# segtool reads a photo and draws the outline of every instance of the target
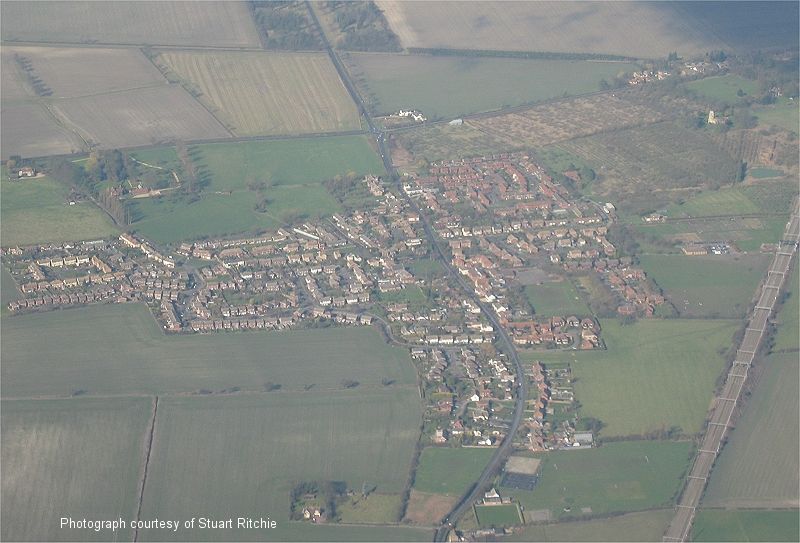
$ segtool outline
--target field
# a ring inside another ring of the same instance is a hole
[[[48,42],[168,45],[189,45],[227,47],[259,47],[259,38],[245,2],[209,2],[198,5],[175,1],[151,3],[127,1],[115,2],[104,10],[91,9],[91,2],[35,2],[9,1],[2,4],[2,32],[4,40]]]
[[[53,108],[61,116],[63,121],[79,133],[83,139],[103,148],[113,148],[149,145],[180,140],[224,138],[230,135],[222,125],[184,90],[178,86],[159,86],[121,92],[63,100],[54,103]]]
[[[666,509],[632,513],[600,519],[586,521],[564,522],[556,524],[539,525],[529,526],[509,537],[509,541],[564,541],[568,542],[583,541],[629,541],[633,542],[652,541],[660,541],[669,521],[674,514],[674,509]]]
[[[789,131],[797,133],[800,125],[800,104],[796,100],[791,102],[784,97],[780,99],[775,105],[756,106],[752,108],[752,112],[758,119],[760,125],[774,126]]]
[[[699,217],[729,215],[754,214],[761,212],[759,206],[749,199],[741,187],[725,188],[719,190],[702,192],[680,204],[675,204],[667,208],[667,216],[671,218],[682,217]]]
[[[735,318],[744,315],[759,283],[769,265],[770,257],[766,255],[741,255],[731,256],[725,255],[705,256],[663,255],[641,255],[640,264],[650,278],[654,280],[682,316]]]
[[[67,98],[99,94],[149,86],[166,85],[167,82],[147,58],[137,49],[112,48],[62,47],[18,47],[8,47],[4,54],[18,55],[30,62],[31,74],[39,78],[52,93],[48,98]],[[13,61],[9,61],[8,71],[14,70]],[[109,69],[113,65],[113,77],[109,77]]]
[[[438,525],[441,521],[452,509],[459,497],[439,494],[418,492],[418,490],[412,489],[404,519],[414,524],[432,526]]]
[[[732,104],[742,99],[737,94],[740,89],[746,95],[752,95],[757,93],[759,89],[757,81],[746,79],[733,74],[723,76],[709,77],[685,83],[685,87],[707,98],[717,102],[724,102]]]
[[[681,189],[717,188],[722,185],[732,183],[737,173],[738,163],[701,131],[684,128],[677,123],[665,122],[647,126],[608,132],[560,143],[559,148],[585,159],[602,178],[601,182],[592,184],[593,195],[610,198],[622,209],[650,209],[678,199]]]
[[[340,516],[341,522],[349,524],[357,523],[362,524],[387,524],[396,523],[400,520],[402,497],[398,494],[381,494],[372,492],[365,498],[358,494],[337,505],[337,512]]]
[[[0,242],[3,246],[28,245],[47,242],[56,242],[95,239],[116,235],[117,231],[108,216],[92,203],[84,201],[69,206],[68,191],[66,185],[47,177],[20,181],[0,180],[0,203],[1,229]]]
[[[800,515],[797,510],[781,511],[716,510],[699,510],[696,517],[692,531],[693,541],[797,541],[800,537]]]
[[[460,497],[467,491],[488,462],[495,449],[487,448],[467,448],[427,447],[422,452],[415,476],[414,489],[420,492],[442,494],[454,497]]]
[[[399,37],[404,47],[507,50],[512,51],[552,51],[570,53],[598,53],[650,58],[663,58],[671,51],[677,51],[684,55],[701,54],[714,49],[729,49],[744,43],[754,48],[782,45],[791,46],[797,43],[797,28],[789,22],[797,19],[797,9],[789,6],[764,10],[745,5],[727,11],[720,6],[699,6],[650,4],[624,5],[611,3],[602,5],[553,2],[521,3],[504,6],[489,2],[427,2],[424,9],[413,3],[390,1],[378,1],[392,28]],[[747,26],[742,24],[742,19],[748,20]]]
[[[737,326],[737,321],[686,319],[644,320],[631,325],[621,325],[617,320],[601,319],[600,324],[608,351],[561,353],[523,353],[524,358],[533,360],[570,362],[575,378],[575,397],[581,402],[580,416],[597,418],[605,424],[600,434],[604,436],[621,436],[663,431],[675,426],[680,427],[683,433],[694,434],[701,430],[716,380],[725,366],[721,352],[731,346],[731,339]]]
[[[780,508],[800,506],[800,496],[798,492],[800,485],[800,455],[796,446],[800,438],[800,423],[798,393],[800,378],[796,353],[769,355],[761,365],[763,372],[752,394],[747,401],[741,418],[736,424],[714,468],[703,502],[705,507]]]
[[[525,286],[525,293],[528,300],[532,304],[537,315],[552,316],[586,315],[590,314],[589,308],[583,301],[572,283],[568,280],[557,282],[547,282],[540,285]]]
[[[319,480],[346,482],[350,488],[360,490],[364,480],[377,487],[377,492],[399,494],[406,482],[417,437],[421,411],[416,389],[403,389],[299,394],[278,393],[216,398],[167,398],[160,401],[151,462],[143,505],[143,518],[191,518],[203,510],[218,518],[268,515],[277,520],[279,529],[267,536],[276,539],[303,539],[314,525],[288,522],[290,488],[297,482]],[[245,530],[220,532],[196,530],[174,534],[146,530],[141,534],[143,540],[162,539],[260,539],[266,536],[262,531]],[[239,452],[231,457],[232,445]],[[327,528],[317,536],[328,535]]]
[[[581,94],[598,90],[600,79],[611,80],[622,72],[634,71],[635,65],[629,63],[611,62],[558,61],[414,55],[367,54],[352,53],[348,57],[352,72],[362,87],[362,94],[371,98],[373,111],[386,116],[401,109],[419,109],[430,119],[459,117],[471,113],[498,109],[505,106],[515,106],[568,95]]]
[[[4,160],[13,155],[20,155],[24,157],[33,157],[60,154],[66,154],[78,152],[84,149],[83,144],[79,138],[58,124],[43,106],[35,103],[20,103],[8,106],[4,102],[2,111],[3,115],[3,122],[0,131],[0,138],[2,142],[2,149],[0,154]]]
[[[363,136],[347,136],[222,144],[204,144],[191,147],[191,153],[204,187],[200,199],[191,203],[185,199],[168,197],[140,201],[135,204],[133,229],[147,237],[163,244],[206,236],[219,236],[266,228],[275,228],[298,217],[325,216],[342,210],[339,204],[321,183],[338,175],[382,174],[383,167],[377,155]],[[175,158],[173,150],[158,149],[133,153],[137,159],[150,163],[172,163]],[[264,182],[267,187],[263,196],[247,188],[251,182]],[[261,198],[266,198],[266,212],[256,212],[255,206]]]
[[[505,504],[501,505],[475,505],[475,511],[479,524],[483,527],[492,527],[515,526],[523,523],[519,507],[515,504]]]
[[[800,349],[800,302],[800,277],[797,272],[797,265],[792,269],[792,273],[787,286],[788,297],[777,316],[778,329],[775,335],[775,343],[773,347],[774,352],[784,349]]]
[[[115,399],[82,399],[31,401],[2,401],[2,451],[4,474],[2,481],[2,514],[6,520],[2,525],[2,539],[13,540],[111,540],[112,534],[87,530],[59,530],[59,518],[66,517],[100,519],[133,518],[136,512],[139,481],[141,475],[145,434],[152,408],[149,398],[119,398]],[[128,529],[116,534],[120,540],[129,540],[133,537]]]
[[[0,282],[0,303],[2,306],[3,311],[5,311],[8,303],[19,298],[21,293],[19,291],[13,278],[5,266],[0,265],[0,276],[2,279]]]
[[[157,60],[179,77],[183,83],[198,91],[199,97],[229,129],[239,136],[283,134],[352,130],[360,128],[359,114],[328,56],[323,53],[253,53],[168,51],[160,54]]]
[[[526,511],[549,509],[554,518],[604,514],[669,506],[680,487],[683,474],[688,466],[692,446],[690,442],[656,441],[627,441],[608,443],[598,448],[573,451],[556,451],[544,455],[539,483],[533,491],[510,490],[509,494],[520,501]],[[583,512],[583,508],[590,508],[591,512]]]
[[[399,385],[415,384],[415,374],[406,350],[388,346],[373,328],[354,328],[193,336],[189,335],[166,336],[158,328],[148,309],[141,305],[109,305],[9,318],[3,323],[2,364],[2,397],[68,396],[79,390],[89,395],[138,393],[151,394],[230,390],[235,387],[251,391],[264,390],[265,383],[271,382],[291,391],[310,386],[315,390],[340,390],[345,379],[357,380],[362,388],[382,387],[382,379],[393,380]],[[104,337],[104,342],[86,342],[91,337]]]

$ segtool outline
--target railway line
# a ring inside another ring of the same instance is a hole
[[[676,512],[663,537],[664,541],[682,542],[688,540],[695,515],[712,469],[727,435],[736,406],[740,399],[742,391],[780,292],[789,273],[791,263],[800,242],[800,200],[795,199],[793,210],[768,271],[757,292],[757,300],[750,316],[734,360],[721,390],[714,399],[707,426],[676,507]]]

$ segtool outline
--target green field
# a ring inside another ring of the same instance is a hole
[[[563,541],[567,542],[584,541],[609,541],[613,542],[626,541],[636,542],[651,541],[660,541],[669,522],[674,515],[674,509],[656,510],[632,513],[606,518],[585,521],[565,522],[554,524],[528,526],[521,531],[511,535],[507,540],[514,541]]]
[[[558,282],[549,282],[538,285],[525,286],[525,294],[528,300],[534,308],[535,314],[543,316],[569,316],[574,315],[581,316],[590,314],[589,308],[581,298],[575,287],[568,279]]]
[[[415,384],[416,375],[406,350],[387,346],[375,329],[363,328],[230,333],[210,335],[163,335],[146,306],[130,304],[101,306],[9,318],[3,322],[2,361],[2,393],[4,397],[23,397],[47,395],[68,396],[79,390],[89,394],[156,394],[220,390],[238,387],[244,390],[262,390],[269,381],[291,391],[312,384],[314,390],[342,389],[342,380],[356,380],[362,387],[381,387],[383,379],[394,380],[398,385]]]
[[[757,81],[746,79],[736,75],[731,75],[708,77],[690,82],[685,84],[685,87],[693,91],[714,101],[732,104],[741,99],[737,94],[740,89],[747,95],[752,95],[757,93],[759,89]]]
[[[602,436],[622,436],[662,431],[674,426],[680,427],[683,433],[694,434],[701,430],[716,381],[724,366],[723,352],[731,346],[731,339],[737,325],[736,321],[687,319],[641,320],[631,325],[621,325],[617,320],[601,319],[602,336],[608,348],[603,351],[550,353],[544,352],[525,354],[526,359],[570,362],[575,378],[575,397],[581,403],[580,416],[597,418],[606,425],[601,431]]]
[[[134,229],[146,237],[164,243],[207,236],[217,236],[280,226],[294,217],[323,216],[342,211],[340,206],[321,183],[338,175],[382,174],[383,165],[365,137],[357,136],[338,137],[314,138],[198,145],[191,147],[190,153],[198,171],[202,190],[199,200],[190,203],[186,197],[166,197],[136,201],[134,205]],[[163,164],[174,168],[175,155],[173,150],[156,149],[134,153],[137,159],[153,164]],[[261,194],[248,188],[249,184],[263,182],[266,187]],[[255,205],[264,198],[268,201],[264,212],[255,211]]]
[[[421,410],[416,390],[407,388],[384,390],[286,394],[280,393],[211,398],[169,398],[161,400],[143,509],[143,517],[190,518],[202,511],[213,512],[216,517],[268,515],[279,521],[279,530],[269,534],[259,531],[227,531],[216,534],[198,530],[175,535],[158,532],[143,532],[144,539],[212,539],[221,535],[226,539],[302,539],[311,525],[288,523],[290,488],[298,482],[319,480],[347,482],[349,488],[360,490],[364,481],[376,486],[379,493],[399,494],[406,483],[418,434]]]
[[[469,448],[427,447],[422,451],[414,482],[414,489],[421,492],[444,494],[449,496],[458,497],[462,496],[471,486],[485,467],[494,451],[488,448]]]
[[[797,353],[769,355],[760,365],[764,372],[746,403],[742,417],[736,424],[714,468],[703,502],[706,507],[776,508],[800,507],[800,455],[797,444],[800,440],[800,400],[800,376]]]
[[[800,277],[797,272],[798,270],[796,264],[792,271],[787,288],[788,297],[785,301],[777,316],[778,329],[775,335],[775,343],[772,350],[776,351],[787,349],[792,349],[797,350],[800,346]]]
[[[682,316],[725,318],[740,317],[744,315],[759,283],[769,265],[770,259],[768,255],[726,256],[643,255],[639,258],[641,266],[663,291]]]
[[[781,97],[775,104],[752,107],[752,112],[758,119],[760,125],[774,126],[789,131],[797,133],[800,131],[800,104],[797,100],[791,101],[785,97]]]
[[[756,179],[766,179],[778,177],[782,177],[785,173],[781,170],[766,168],[754,168],[748,171],[749,175]]]
[[[112,236],[118,232],[109,217],[91,202],[84,201],[69,206],[69,191],[66,185],[47,177],[18,181],[9,181],[4,176],[0,183],[1,246],[29,245],[48,242],[59,242],[102,238]]]
[[[2,539],[7,541],[18,540],[131,540],[132,534],[128,529],[118,533],[60,529],[59,518],[66,517],[100,519],[133,518],[136,512],[139,482],[143,466],[144,442],[152,407],[150,398],[82,399],[31,401],[2,401],[2,451],[4,475],[2,479]]]
[[[475,512],[479,524],[483,527],[494,527],[515,526],[523,523],[519,506],[515,504],[503,504],[499,505],[475,505]]]
[[[762,541],[766,542],[787,541],[800,541],[800,514],[797,510],[781,511],[712,510],[698,510],[692,530],[693,541]]]
[[[691,442],[657,441],[626,441],[607,443],[598,448],[570,451],[554,451],[543,456],[539,482],[533,491],[509,490],[509,495],[519,500],[527,511],[550,509],[553,518],[596,515],[669,506],[680,487],[683,475],[689,464],[692,447]],[[591,512],[584,512],[583,508],[591,508]]]
[[[351,53],[348,60],[359,79],[365,95],[372,99],[372,110],[383,115],[394,113],[401,109],[415,109],[421,111],[430,119],[459,117],[467,114],[540,101],[565,95],[575,95],[599,90],[599,84],[602,79],[609,81],[620,74],[636,70],[636,64],[621,62],[598,62],[555,60],[536,60],[443,56]]]
[[[0,304],[4,313],[7,309],[7,305],[12,301],[20,297],[20,293],[13,278],[5,266],[0,265],[0,291]]]
[[[667,216],[671,218],[680,217],[700,217],[722,215],[753,214],[761,211],[757,205],[750,200],[740,188],[727,188],[714,191],[708,191],[695,196],[683,203],[670,206],[667,210]]]

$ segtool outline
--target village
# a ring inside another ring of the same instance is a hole
[[[409,349],[420,376],[420,392],[426,403],[425,434],[433,445],[496,447],[505,436],[513,407],[516,374],[506,356],[494,347],[497,332],[473,300],[473,295],[490,306],[518,348],[528,351],[560,349],[605,349],[598,321],[590,314],[541,315],[513,291],[526,276],[543,268],[559,274],[581,271],[596,274],[618,296],[618,314],[646,317],[664,300],[629,259],[614,258],[616,248],[606,237],[614,205],[577,201],[538,164],[520,152],[431,165],[427,177],[406,176],[401,187],[430,218],[441,243],[446,244],[453,267],[474,291],[469,294],[435,262],[418,213],[390,186],[376,176],[366,176],[362,182],[374,199],[373,205],[249,237],[195,241],[161,249],[136,234],[124,233],[114,239],[4,249],[3,258],[24,296],[7,306],[12,315],[99,303],[146,303],[166,333],[198,333],[338,326],[377,326],[389,343]],[[591,445],[591,433],[577,442],[575,402],[568,368],[551,368],[534,362],[526,373],[532,391],[521,432],[515,437],[518,446],[534,451]]]

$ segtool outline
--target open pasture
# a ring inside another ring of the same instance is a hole
[[[4,41],[24,41],[82,43],[235,47],[259,47],[261,42],[245,2],[210,2],[194,3],[175,1],[153,2],[126,1],[112,2],[101,10],[88,1],[60,2],[56,1],[28,2],[22,1],[10,1],[2,3],[2,32]]]
[[[440,447],[426,447],[422,452],[415,476],[414,489],[419,492],[441,494],[458,498],[466,492],[486,465],[494,451],[494,448],[462,448]]]
[[[748,198],[746,193],[741,187],[731,188],[727,187],[719,190],[702,192],[679,204],[674,204],[667,208],[667,216],[671,218],[685,218],[730,215],[754,214],[763,211],[755,203]]]
[[[692,530],[692,541],[743,541],[747,542],[758,541],[772,542],[783,541],[791,542],[800,540],[800,513],[796,510],[771,511],[767,510],[727,510],[701,509],[697,513]]]
[[[543,456],[539,482],[533,491],[512,490],[509,494],[520,501],[526,510],[550,509],[553,518],[599,515],[669,506],[680,486],[683,474],[689,463],[692,446],[690,442],[658,441],[626,441],[607,443],[597,448],[573,451],[554,451]],[[592,513],[583,513],[582,508],[590,508]]]
[[[360,128],[359,114],[328,56],[322,53],[260,53],[164,51],[155,60],[177,75],[184,84],[197,91],[199,96],[232,131],[239,136],[285,134],[351,130]]]
[[[23,103],[8,105],[4,103],[2,107],[3,122],[0,128],[0,139],[2,143],[1,155],[4,160],[13,155],[20,155],[24,157],[33,157],[60,154],[68,154],[83,151],[85,146],[79,137],[67,130],[58,123],[42,104],[30,103]]]
[[[143,517],[190,518],[200,511],[217,518],[244,516],[259,517],[267,514],[278,522],[278,529],[267,533],[256,530],[200,530],[169,534],[162,531],[141,532],[144,540],[169,538],[198,540],[305,539],[319,529],[318,536],[337,537],[321,527],[288,521],[291,487],[302,481],[341,481],[358,492],[365,481],[382,494],[400,494],[406,483],[419,431],[421,409],[416,391],[412,387],[365,391],[356,390],[321,393],[277,393],[215,398],[165,398],[160,401],[147,486],[143,502]]]
[[[746,508],[783,508],[800,506],[800,475],[800,455],[796,446],[800,438],[800,404],[798,400],[800,377],[798,366],[797,353],[771,354],[760,364],[762,371],[753,391],[744,406],[743,413],[730,435],[714,468],[703,502],[705,507]]]
[[[737,92],[741,90],[745,96],[756,94],[759,89],[758,82],[753,80],[747,79],[737,75],[729,74],[730,75],[708,77],[689,82],[685,84],[686,88],[706,98],[718,103],[724,103],[733,104],[741,99]]]
[[[678,426],[684,434],[695,434],[701,430],[717,378],[724,369],[724,352],[729,346],[738,321],[689,319],[640,320],[631,325],[622,325],[617,320],[601,319],[600,324],[607,350],[553,353],[549,352],[523,353],[524,359],[570,363],[575,377],[575,396],[581,403],[580,416],[598,418],[604,425],[600,436],[626,436],[666,431]]]
[[[83,139],[102,148],[116,148],[155,144],[181,140],[224,138],[230,136],[229,132],[205,109],[184,90],[178,86],[160,86],[58,101],[53,107],[63,120],[81,135]]]
[[[754,106],[751,111],[758,119],[760,125],[776,127],[788,131],[797,133],[800,126],[800,102],[796,99],[790,102],[786,97],[782,97],[775,104]]]
[[[438,525],[441,521],[452,509],[459,497],[438,494],[421,492],[412,488],[410,495],[409,501],[404,519],[416,525],[434,526]]]
[[[95,540],[108,541],[115,537],[111,532],[59,529],[60,517],[102,519],[133,518],[136,513],[139,483],[144,461],[144,449],[152,403],[151,398],[80,399],[63,400],[23,400],[2,402],[2,447],[3,467],[2,490],[2,536],[4,540],[52,541],[65,540],[80,541]],[[116,533],[116,538],[124,540],[133,538],[129,529]]]
[[[2,393],[4,397],[68,396],[79,390],[87,394],[154,394],[229,390],[236,387],[251,391],[263,390],[266,383],[280,384],[284,389],[295,390],[310,386],[315,390],[342,389],[342,380],[356,380],[363,387],[382,387],[382,380],[393,380],[399,385],[415,384],[415,371],[405,349],[390,347],[372,327],[199,335],[164,335],[145,306],[136,304],[98,306],[14,317],[3,323],[2,364]],[[102,336],[103,342],[87,341]]]
[[[108,216],[91,202],[83,201],[69,206],[69,191],[66,185],[48,177],[15,181],[0,179],[0,242],[3,246],[30,245],[38,243],[71,241],[102,238],[115,235],[118,231]]]
[[[30,63],[32,75],[39,78],[52,93],[48,98],[67,98],[99,94],[137,88],[168,84],[161,74],[139,50],[126,48],[42,47],[11,46],[3,54],[16,55]]]
[[[724,255],[702,256],[666,255],[647,254],[640,257],[640,265],[662,290],[681,316],[691,317],[734,318],[744,316],[758,285],[769,265],[770,257],[766,255]]]
[[[620,62],[599,62],[438,56],[352,53],[347,58],[365,96],[372,102],[372,108],[377,114],[387,115],[402,109],[419,109],[430,119],[457,117],[472,113],[535,102],[565,95],[581,94],[598,90],[601,79],[611,80],[621,73],[634,70],[636,65]]]
[[[549,524],[528,526],[508,537],[509,541],[563,541],[567,542],[588,541],[608,541],[612,542],[629,541],[633,542],[652,541],[659,541],[674,513],[674,508],[638,512],[598,519],[583,521],[562,522],[555,524]]]

